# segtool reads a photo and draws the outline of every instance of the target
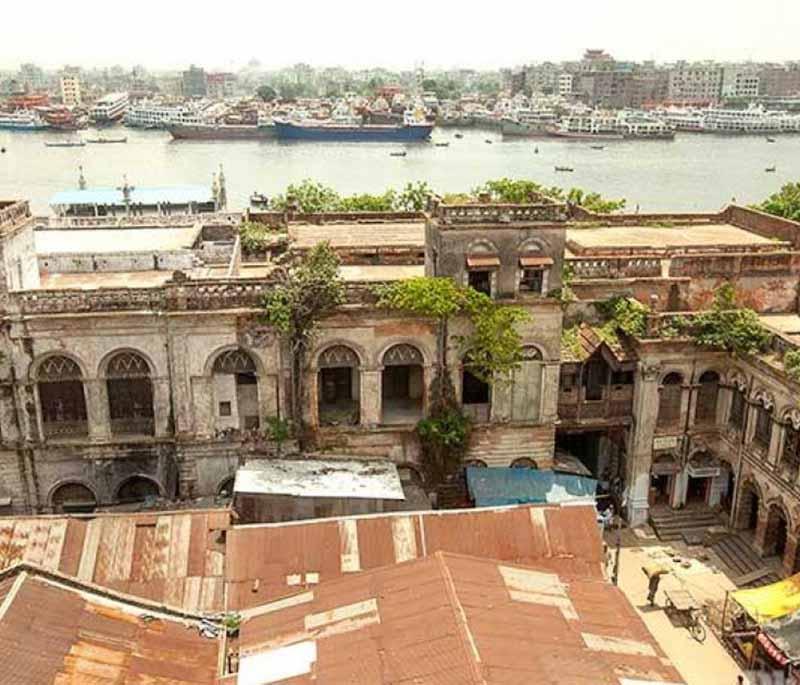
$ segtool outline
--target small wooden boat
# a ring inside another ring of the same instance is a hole
[[[269,204],[269,198],[265,195],[261,193],[255,192],[250,196],[250,203],[253,205],[259,205],[264,206]]]
[[[436,148],[437,147],[449,147],[449,142],[438,142],[434,144]]]
[[[776,141],[776,139],[771,137],[767,137],[766,140],[769,143],[775,143]]]
[[[490,144],[494,143],[493,142],[492,140],[488,139],[487,140],[486,138],[485,143]]]
[[[45,147],[83,147],[87,144],[82,140],[80,141],[53,141],[45,142]]]
[[[98,144],[127,143],[127,137],[111,138],[104,138],[100,138],[92,139],[87,139],[86,142],[92,144]]]
[[[776,166],[773,166],[765,168],[765,172],[770,173],[774,173],[776,170]]]
[[[556,172],[573,172],[575,168],[563,166],[556,166],[554,167]]]
[[[463,138],[463,134],[459,133],[455,133],[454,136],[457,139],[461,139]]]
[[[603,150],[604,148],[604,146],[600,145],[591,145],[590,148],[594,150]]]
[[[539,153],[539,149],[538,146],[534,148],[534,154],[538,154]]]
[[[406,151],[402,151],[398,152],[390,152],[390,156],[397,157],[404,157],[408,154],[407,153]]]

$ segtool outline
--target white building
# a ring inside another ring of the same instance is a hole
[[[563,97],[566,97],[572,94],[573,90],[573,75],[569,73],[563,73],[558,76],[557,84],[558,90],[558,94]]]
[[[64,105],[70,107],[80,106],[82,103],[80,78],[76,75],[62,75],[60,81],[61,98]]]
[[[729,98],[756,98],[759,94],[760,80],[758,68],[753,65],[734,65],[736,66],[725,67],[723,71],[722,90],[722,96]]]

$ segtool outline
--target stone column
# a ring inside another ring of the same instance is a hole
[[[541,365],[540,406],[538,423],[543,424],[549,424],[557,421],[558,407],[558,397],[560,377],[560,363],[552,362],[548,362]]]
[[[759,508],[753,546],[755,550],[760,556],[764,556],[766,540],[768,517],[768,511],[763,503],[759,502]]]
[[[797,558],[798,546],[798,537],[796,533],[792,531],[788,531],[786,546],[782,562],[783,564],[783,571],[786,576],[792,575],[795,571],[795,563]]]
[[[197,437],[206,438],[212,437],[215,431],[214,420],[214,390],[212,377],[202,376],[198,376],[191,379],[191,386],[193,398],[194,422],[194,432]],[[157,419],[157,431],[158,429],[158,417]]]
[[[360,375],[360,423],[362,427],[367,427],[371,428],[380,424],[381,414],[381,379],[382,373],[380,369],[362,367]]]
[[[167,436],[171,433],[170,420],[171,409],[170,406],[170,393],[169,380],[165,378],[152,378],[153,396],[154,426],[154,433],[156,437],[163,437]]]
[[[631,526],[643,525],[648,518],[649,506],[650,473],[652,458],[652,450],[659,404],[658,379],[661,367],[657,364],[646,364],[640,362],[635,382],[633,402],[633,421],[626,464],[627,517]]]
[[[107,387],[104,379],[89,379],[84,381],[84,389],[86,401],[89,436],[92,442],[108,441],[111,436],[111,430],[108,406]]]
[[[514,385],[512,381],[501,381],[493,384],[490,389],[490,397],[491,401],[490,410],[490,422],[496,422],[508,421],[511,419],[512,411],[513,391]]]
[[[767,453],[767,459],[768,463],[774,466],[778,461],[783,440],[784,429],[783,425],[771,419],[771,427],[769,447]]]

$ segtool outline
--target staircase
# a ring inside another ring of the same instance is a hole
[[[650,522],[657,536],[663,541],[675,541],[680,540],[687,536],[702,536],[711,528],[719,526],[720,522],[718,516],[707,507],[694,507],[678,510],[664,507],[650,509]]]
[[[739,534],[728,534],[717,541],[712,547],[713,551],[730,570],[737,585],[755,587],[772,583],[780,579],[774,571],[768,570],[763,561],[748,542]]]

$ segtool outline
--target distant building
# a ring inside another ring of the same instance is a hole
[[[759,74],[759,94],[774,97],[779,97],[796,96],[800,95],[800,63],[794,63],[785,65],[770,65],[762,68]]]
[[[22,85],[25,92],[35,92],[45,90],[47,86],[47,80],[44,71],[35,64],[27,63],[20,66],[18,80]]]
[[[573,75],[569,73],[559,74],[557,82],[558,86],[558,94],[565,97],[571,95],[573,91]]]
[[[758,97],[760,89],[759,85],[760,81],[759,70],[756,65],[750,64],[748,65],[741,65],[727,66],[723,68],[722,89],[721,88],[722,97],[729,98],[754,98]]]
[[[64,105],[70,107],[80,106],[82,104],[81,89],[81,85],[79,77],[75,75],[68,75],[66,74],[61,76],[60,83],[61,98]]]
[[[723,69],[719,64],[709,62],[697,63],[678,62],[670,68],[668,91],[668,98],[673,101],[679,101],[693,103],[714,103],[720,99],[722,92]]]
[[[204,69],[191,65],[188,70],[182,72],[182,85],[183,95],[187,97],[206,97],[208,93],[208,86],[207,77]]]
[[[236,75],[229,72],[220,72],[218,73],[210,73],[206,75],[206,96],[216,99],[223,99],[235,96]]]

